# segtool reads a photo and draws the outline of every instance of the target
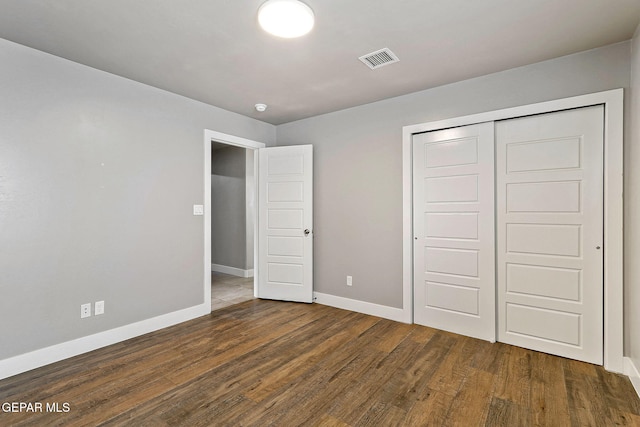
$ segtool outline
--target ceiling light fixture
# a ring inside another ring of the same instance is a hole
[[[314,15],[313,11],[310,7],[298,0],[268,0],[259,8],[258,15],[258,20],[261,27],[267,32],[273,35],[284,38],[293,38],[302,36],[308,33],[314,27]]]

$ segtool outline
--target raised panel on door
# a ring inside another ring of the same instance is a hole
[[[257,296],[261,298],[312,303],[313,299],[312,266],[313,262],[312,219],[312,145],[264,148],[258,151],[258,246],[259,255]]]
[[[498,341],[596,364],[603,363],[603,258],[602,254],[603,218],[603,107],[597,106],[496,122],[497,254],[498,301]]]
[[[494,177],[493,123],[475,125],[413,135],[414,271],[414,322],[420,324],[495,342],[494,199],[493,195]]]

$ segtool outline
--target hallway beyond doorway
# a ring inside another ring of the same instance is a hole
[[[226,274],[218,272],[211,272],[211,295],[212,311],[253,299],[254,297],[254,288],[253,277],[245,278]]]

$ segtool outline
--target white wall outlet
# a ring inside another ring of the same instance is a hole
[[[105,302],[103,301],[97,301],[99,302],[95,302],[94,313],[96,316],[99,315],[104,314],[105,306]]]
[[[88,304],[82,304],[81,307],[81,318],[91,317],[91,303],[86,303]]]
[[[347,283],[346,281],[347,286],[352,286],[352,276],[347,276]]]
[[[202,205],[193,205],[193,215],[196,216],[200,216],[204,215],[204,206]]]

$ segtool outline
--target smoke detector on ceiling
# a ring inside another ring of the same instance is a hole
[[[384,48],[377,51],[359,57],[360,62],[361,61],[371,69],[373,70],[389,64],[391,64],[399,61],[398,57],[388,48]]]

